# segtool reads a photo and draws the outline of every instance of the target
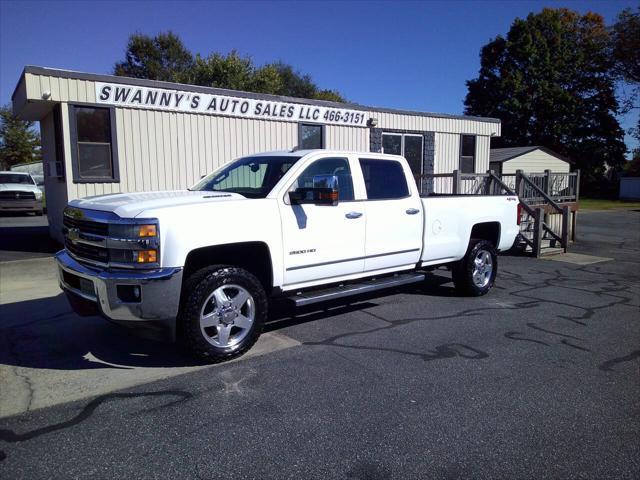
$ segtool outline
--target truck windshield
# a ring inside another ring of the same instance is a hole
[[[34,185],[34,183],[29,175],[22,174],[4,173],[0,173],[0,183],[15,184],[23,184]]]
[[[284,175],[301,157],[297,156],[258,156],[254,157],[247,157],[236,160],[205,177],[189,190],[196,191],[215,191],[237,193],[249,198],[265,198],[277,183]]]

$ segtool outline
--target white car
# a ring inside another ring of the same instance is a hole
[[[32,212],[40,216],[43,214],[42,192],[33,179],[30,174],[26,173],[10,171],[0,171],[0,211],[23,212]]]
[[[427,271],[440,266],[452,267],[454,285],[465,295],[485,295],[493,286],[497,271],[497,252],[511,248],[518,233],[518,199],[514,196],[420,196],[408,164],[404,157],[366,152],[311,150],[267,153],[240,158],[202,179],[191,190],[107,195],[72,201],[64,211],[65,249],[57,254],[61,286],[80,315],[98,312],[114,321],[177,339],[198,357],[214,362],[238,356],[254,345],[268,316],[269,297],[285,297],[298,306],[425,280]]]

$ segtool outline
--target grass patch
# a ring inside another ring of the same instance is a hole
[[[601,210],[624,209],[640,208],[640,201],[631,201],[617,200],[601,199],[581,198],[579,201],[579,208],[582,210]]]

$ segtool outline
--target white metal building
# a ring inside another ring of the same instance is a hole
[[[30,66],[26,66],[12,97],[14,113],[21,118],[40,122],[42,140],[47,204],[51,234],[60,239],[62,210],[69,200],[89,196],[130,191],[184,189],[219,166],[236,158],[257,152],[301,148],[320,148],[405,154],[419,182],[421,174],[450,172],[459,168],[463,173],[486,172],[489,167],[490,137],[500,135],[500,121],[496,119],[406,111],[324,101],[285,97]]]
[[[515,174],[517,170],[521,170],[525,173],[541,173],[548,169],[554,173],[566,173],[570,172],[570,160],[544,147],[536,146],[530,146],[526,147],[518,147],[490,149],[490,169],[501,175],[504,174]]]

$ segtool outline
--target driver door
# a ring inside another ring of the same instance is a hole
[[[291,205],[287,193],[281,213],[284,253],[284,288],[290,285],[308,283],[321,280],[325,283],[327,279],[364,272],[365,231],[364,203],[356,201],[352,176],[353,167],[351,159],[344,157],[326,157],[317,159],[307,166],[291,186],[290,191],[300,187],[312,187],[314,175],[335,175],[338,179],[339,196],[337,205],[317,205],[313,204]]]

